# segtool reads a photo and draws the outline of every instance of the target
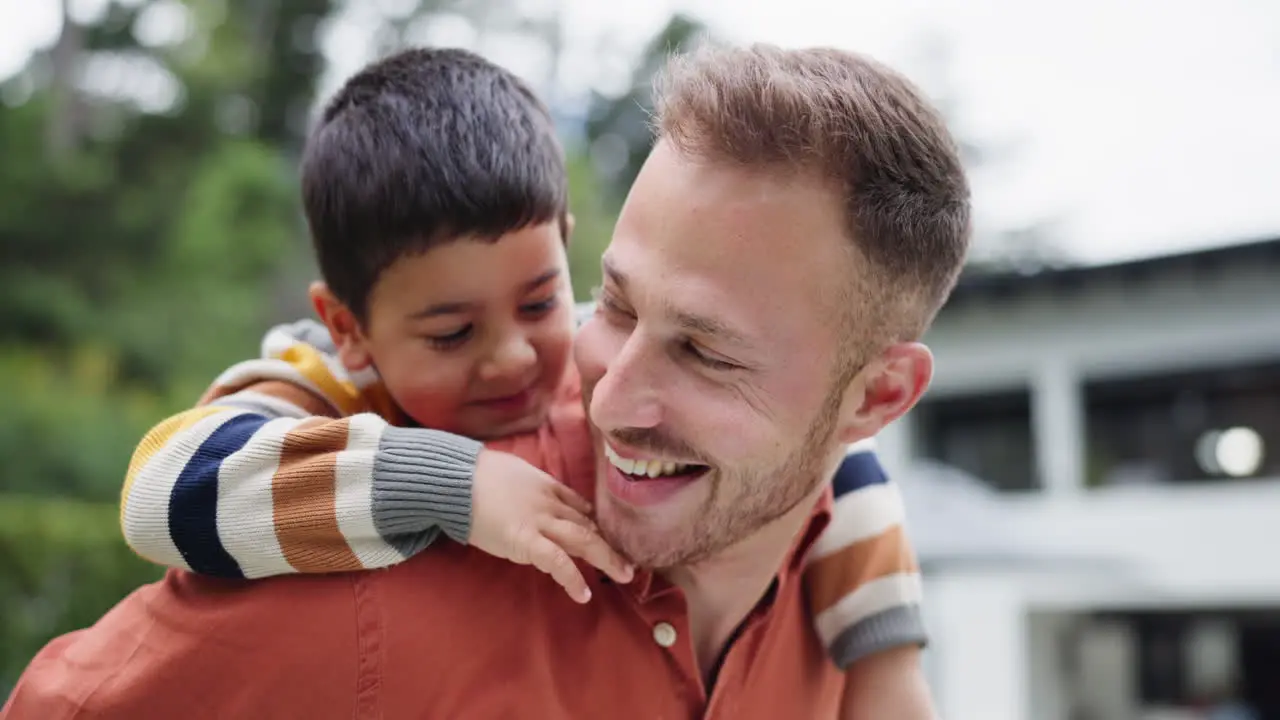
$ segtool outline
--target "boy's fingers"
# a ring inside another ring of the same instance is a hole
[[[585,500],[581,495],[562,483],[555,482],[555,493],[558,499],[579,512],[585,515],[591,514],[592,510],[590,503]]]
[[[593,532],[597,531],[597,525],[591,518],[579,511],[571,507],[563,505],[555,509],[553,518],[559,520],[565,520],[580,525]]]
[[[573,600],[584,604],[590,600],[591,594],[581,573],[567,552],[547,537],[538,535],[530,550],[530,558],[533,565],[550,576],[563,587]]]
[[[583,558],[586,562],[608,574],[614,581],[625,584],[633,580],[634,570],[628,562],[608,544],[592,525],[585,525],[562,519],[558,519],[551,522],[545,531],[548,536],[570,554]]]

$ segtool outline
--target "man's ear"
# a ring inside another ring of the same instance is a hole
[[[368,343],[356,314],[332,292],[323,281],[315,281],[308,287],[308,296],[319,319],[328,328],[331,338],[338,350],[340,360],[349,372],[357,372],[365,369],[373,363],[367,348]]]
[[[874,436],[884,427],[910,410],[918,401],[931,382],[933,371],[933,359],[931,351],[920,342],[896,343],[866,366],[845,390],[838,429],[839,440],[843,443],[848,444]]]

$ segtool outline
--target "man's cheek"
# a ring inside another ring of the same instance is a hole
[[[598,318],[591,318],[579,329],[574,342],[574,358],[584,382],[592,384],[602,376],[607,368],[607,361],[604,338],[605,330],[602,321]]]

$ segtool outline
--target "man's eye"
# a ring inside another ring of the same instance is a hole
[[[634,320],[635,318],[634,314],[626,309],[608,293],[601,293],[597,299],[597,307],[603,309],[606,313]]]
[[[430,335],[425,337],[426,341],[435,348],[441,350],[446,350],[455,348],[466,342],[473,335],[474,327],[471,323],[454,332],[441,335]]]
[[[692,341],[685,341],[684,346],[685,352],[691,355],[696,360],[707,367],[714,370],[728,370],[739,369],[739,365],[708,355],[700,349]]]

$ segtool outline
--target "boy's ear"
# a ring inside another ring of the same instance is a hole
[[[368,344],[359,321],[354,312],[333,293],[323,281],[315,281],[308,287],[308,296],[319,319],[328,329],[332,340],[338,350],[340,360],[349,372],[356,372],[371,366],[372,360],[367,348]]]

